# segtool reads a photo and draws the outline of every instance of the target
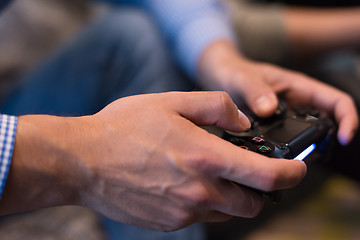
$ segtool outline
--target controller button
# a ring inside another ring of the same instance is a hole
[[[264,145],[260,146],[259,146],[257,150],[259,153],[270,153],[272,149],[271,148]]]
[[[296,109],[296,113],[300,116],[302,117],[306,117],[307,113],[308,114],[307,110],[303,108],[304,109]]]
[[[285,103],[284,102],[280,102],[277,109],[276,110],[274,114],[277,116],[283,116],[285,113],[287,108]]]
[[[264,139],[260,137],[254,137],[253,139],[252,137],[252,141],[251,139],[252,143],[253,143],[258,145],[263,144],[265,143],[265,139]]]
[[[241,148],[245,150],[249,150],[249,148],[245,146],[238,146]]]
[[[245,140],[241,138],[237,137],[231,137],[229,140],[230,142],[238,146],[243,145],[245,142]]]
[[[293,109],[298,116],[305,118],[309,116],[316,117],[314,118],[319,118],[320,114],[320,111],[318,109],[311,107],[294,107]]]

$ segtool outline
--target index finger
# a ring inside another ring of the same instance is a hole
[[[219,91],[210,91],[206,92],[201,92],[171,93],[179,96],[172,98],[172,103],[179,114],[182,116],[198,125],[203,125],[207,126],[211,125],[215,125],[221,128],[237,132],[248,130],[251,126],[249,119],[241,112],[238,109],[227,93]]]
[[[306,173],[306,166],[303,162],[280,159],[269,158],[259,154],[242,149],[214,135],[209,134],[201,135],[201,138],[196,141],[202,143],[202,148],[206,149],[205,153],[207,154],[206,159],[211,160],[204,162],[203,167],[211,172],[207,175],[223,178],[250,187],[265,191],[269,191],[292,187],[299,183]],[[236,105],[232,102],[228,94],[221,92],[200,92],[196,93],[178,93],[181,94],[186,94],[186,98],[181,98],[180,94],[173,103],[176,107],[177,111],[184,117],[198,124],[215,124],[222,128],[229,129],[234,128],[240,130],[237,117],[235,113],[237,109]]]
[[[299,95],[301,92],[303,97],[301,97],[306,104],[310,104],[327,111],[333,113],[336,120],[339,125],[338,134],[338,139],[341,144],[345,145],[349,143],[353,137],[358,127],[359,122],[358,118],[358,114],[353,99],[347,94],[333,87],[310,78],[302,77],[300,74],[299,78],[304,78],[297,81],[293,81],[292,91],[289,92],[297,91]]]
[[[356,107],[351,97],[347,94],[331,86],[316,80],[303,74],[284,69],[268,67],[264,69],[270,77],[268,79],[274,89],[277,93],[283,93],[287,100],[293,102],[304,104],[312,105],[329,112],[333,114],[339,126],[338,133],[338,139],[341,144],[346,145],[351,141],[358,127],[359,122]]]
[[[217,173],[216,176],[235,182],[239,184],[264,191],[271,191],[294,187],[296,185],[302,180],[306,173],[306,166],[304,162],[292,160],[270,158],[257,153],[246,150],[224,140],[214,136],[212,140],[208,138],[207,144],[211,144],[208,147],[211,151],[212,166]]]

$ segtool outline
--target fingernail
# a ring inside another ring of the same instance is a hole
[[[350,132],[348,135],[343,134],[339,132],[338,135],[338,142],[343,146],[345,146],[349,144],[353,138],[355,134],[355,131]]]
[[[346,146],[348,143],[349,142],[348,138],[343,136],[339,134],[338,137],[338,141],[342,146]]]
[[[241,126],[245,129],[248,130],[246,129],[250,129],[251,125],[251,123],[245,114],[243,113],[239,110],[238,111],[238,117],[240,121]]]
[[[269,93],[267,94],[262,96],[255,100],[255,105],[257,113],[263,113],[261,114],[267,113],[271,110],[273,110],[275,105],[277,101],[277,98],[275,94],[273,93]]]

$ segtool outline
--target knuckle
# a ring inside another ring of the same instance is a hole
[[[182,206],[184,207],[178,207],[172,211],[170,215],[168,215],[169,217],[166,222],[164,222],[159,226],[158,230],[164,232],[172,232],[181,229],[190,225],[196,222],[197,218],[196,211],[193,209],[188,208],[187,206]]]
[[[278,186],[280,181],[281,181],[281,174],[277,172],[272,172],[274,173],[267,173],[262,176],[262,179],[261,184],[264,191],[272,191],[276,190]]]
[[[228,110],[232,108],[233,103],[231,98],[229,94],[225,92],[218,92],[218,102],[219,104],[221,109]]]
[[[223,102],[222,103],[227,105],[228,104],[231,102],[231,98],[230,98],[229,94],[224,91],[221,91],[217,92],[219,100],[221,101],[219,102]]]
[[[344,100],[347,104],[348,106],[353,105],[355,105],[355,102],[353,98],[348,94],[344,93]]]
[[[197,149],[196,151],[192,152],[192,155],[188,161],[189,165],[191,168],[196,170],[198,174],[207,174],[205,175],[217,173],[221,167],[220,165],[222,165],[217,161],[215,161],[214,153],[208,149],[203,149]]]
[[[277,171],[270,171],[266,173],[264,173],[260,179],[261,188],[264,192],[265,191],[269,192],[281,189],[290,188],[296,186],[302,180],[306,173],[306,167],[304,164],[305,167],[300,169],[301,168],[293,168],[286,170],[285,169]]]
[[[168,226],[163,227],[161,230],[161,231],[166,232],[172,232],[183,228],[187,226],[192,224],[194,221],[194,214],[188,211],[179,211],[176,215],[175,219],[172,220],[172,224]]]
[[[200,184],[201,185],[197,187],[192,191],[190,196],[188,196],[188,205],[190,209],[198,208],[208,204],[211,198],[210,197],[210,193],[206,187],[204,185]]]
[[[246,218],[253,218],[259,215],[264,206],[265,201],[263,196],[262,196],[258,193],[253,192],[250,194],[246,194],[244,199],[242,200],[242,204],[239,210],[239,214],[238,216]]]
[[[254,218],[258,216],[263,208],[264,202],[263,204],[263,200],[262,202],[255,202],[248,207],[248,212],[246,217],[250,218]]]
[[[314,81],[314,79],[310,77],[310,76],[305,73],[301,72],[292,72],[291,74],[293,75],[294,79],[303,81],[306,80],[310,81]]]
[[[185,226],[190,225],[192,223],[193,223],[195,216],[194,218],[194,214],[189,211],[185,211],[181,214],[179,214],[176,222],[177,228],[181,228]]]

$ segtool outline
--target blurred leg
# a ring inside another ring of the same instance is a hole
[[[108,219],[104,219],[103,223],[109,238],[109,240],[170,240],[195,240],[206,239],[203,228],[204,226],[200,223],[194,224],[184,229],[179,230],[174,232],[166,233],[145,229],[130,225],[120,224]]]
[[[156,29],[145,15],[138,11],[131,9],[112,11],[88,27],[73,41],[54,54],[28,76],[23,79],[22,84],[16,92],[6,101],[1,110],[2,113],[21,114],[34,113],[76,115],[90,114],[99,110],[111,101],[117,98],[135,94],[176,90],[190,90],[190,84],[183,78],[176,69]]]

